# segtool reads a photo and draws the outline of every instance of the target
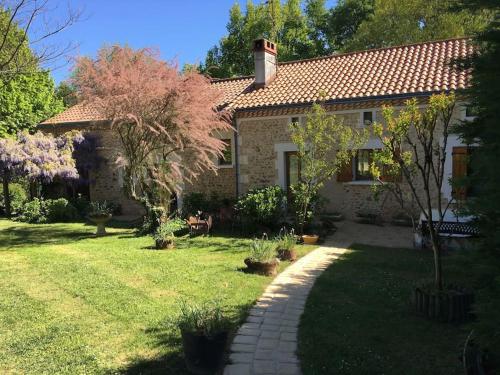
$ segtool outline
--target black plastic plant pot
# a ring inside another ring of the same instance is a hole
[[[212,374],[217,370],[221,363],[223,356],[228,336],[228,332],[221,332],[213,336],[208,336],[191,332],[181,331],[186,366],[189,371],[194,374],[204,375]]]

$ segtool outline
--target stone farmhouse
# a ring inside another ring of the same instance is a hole
[[[460,38],[340,54],[305,60],[280,63],[276,44],[263,39],[254,42],[255,76],[215,79],[211,83],[225,93],[222,108],[230,110],[235,131],[216,135],[226,142],[228,148],[218,162],[218,173],[207,172],[191,185],[185,187],[184,192],[216,193],[220,197],[234,198],[253,188],[276,185],[286,189],[300,178],[300,161],[289,135],[289,123],[303,120],[312,103],[323,99],[327,110],[354,127],[369,127],[373,121],[382,121],[382,105],[390,105],[396,108],[403,106],[406,100],[416,97],[423,107],[431,94],[455,91],[460,95],[460,90],[467,88],[471,75],[453,67],[452,62],[456,59],[465,57],[474,51],[468,39]],[[104,118],[87,106],[76,105],[40,124],[42,130],[56,133],[73,129],[82,129],[99,139],[96,151],[102,161],[97,169],[89,171],[84,190],[91,200],[107,200],[121,204],[123,213],[129,215],[137,214],[138,206],[126,198],[123,192],[122,172],[114,164],[121,142]],[[354,217],[357,211],[365,209],[377,210],[385,216],[394,214],[397,210],[397,204],[390,199],[374,199],[372,189],[373,181],[369,173],[372,151],[382,146],[378,140],[372,137],[347,167],[325,185],[322,194],[328,201],[326,209],[344,214],[348,218]],[[456,135],[450,135],[447,149],[448,156],[445,173],[448,177],[461,177],[467,174],[467,155],[471,149],[464,145]],[[471,111],[463,97],[459,97],[454,116],[456,122],[471,119]],[[465,199],[466,191],[454,192],[450,183],[445,183],[442,193],[447,200],[454,198]]]

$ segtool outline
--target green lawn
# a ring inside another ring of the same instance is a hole
[[[299,353],[304,374],[416,374],[462,374],[463,370],[458,360],[462,346],[469,331],[466,327],[459,327],[428,321],[413,314],[409,306],[410,292],[415,281],[432,275],[432,254],[409,250],[380,248],[365,246],[354,246],[352,251],[328,268],[318,279],[308,299],[305,312],[301,319],[299,330]],[[444,257],[444,264],[449,266],[445,275],[449,278],[463,279],[458,273],[459,267],[454,267],[454,256]]]
[[[147,237],[136,237],[130,229],[110,229],[107,237],[93,238],[94,227],[81,224],[28,225],[0,219],[0,373],[60,374],[139,373],[158,373],[181,374],[185,372],[179,332],[167,323],[178,315],[180,299],[191,301],[221,298],[236,323],[260,295],[272,278],[242,273],[240,268],[247,253],[249,240],[218,236],[179,239],[176,250],[164,251],[151,251],[152,239]],[[303,255],[314,248],[301,246],[298,252]]]

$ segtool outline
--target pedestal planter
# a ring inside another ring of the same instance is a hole
[[[293,249],[278,249],[278,256],[280,260],[287,261],[295,261],[297,257],[297,254],[295,250]]]
[[[106,231],[105,226],[108,221],[112,218],[112,214],[103,214],[101,215],[89,215],[89,220],[96,224],[97,226],[96,236],[102,236],[106,235]]]
[[[473,293],[467,289],[454,286],[450,286],[440,292],[423,287],[416,287],[413,293],[413,299],[414,307],[417,313],[429,319],[452,323],[462,323],[472,318],[471,309],[474,299]]]
[[[220,365],[222,360],[223,355],[228,335],[228,332],[221,332],[212,336],[207,336],[202,334],[184,331],[181,331],[186,366],[191,373],[196,374],[205,375],[214,374]]]
[[[306,244],[315,244],[318,242],[319,238],[319,236],[317,235],[302,235],[302,239],[305,245]]]
[[[175,247],[175,245],[174,240],[170,239],[166,239],[158,240],[159,239],[155,240],[156,249],[160,250],[167,249],[174,249]]]
[[[271,262],[261,262],[255,261],[250,258],[245,258],[244,262],[247,266],[248,270],[253,273],[256,273],[262,275],[269,276],[273,276],[277,274],[277,267],[280,262],[276,259]]]

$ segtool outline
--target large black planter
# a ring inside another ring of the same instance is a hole
[[[457,324],[465,322],[472,318],[471,308],[474,300],[474,296],[472,292],[463,288],[455,287],[448,287],[444,290],[440,292],[423,287],[416,287],[413,293],[413,301],[416,312],[421,315],[429,319],[434,320]]]
[[[181,332],[184,350],[185,362],[189,371],[194,374],[205,375],[212,374],[217,370],[221,363],[228,336],[228,332],[222,332],[215,335],[211,336],[184,331]]]

